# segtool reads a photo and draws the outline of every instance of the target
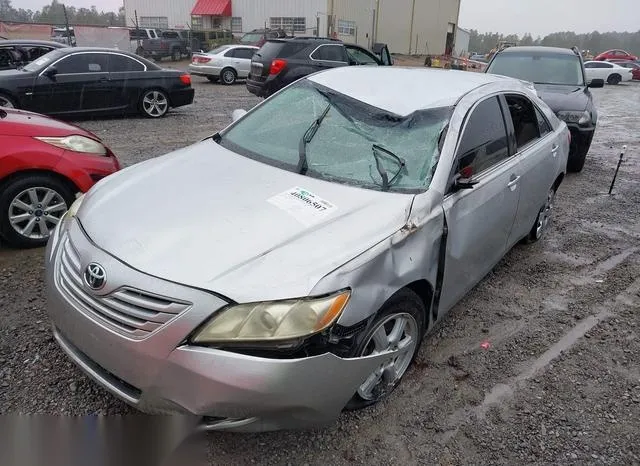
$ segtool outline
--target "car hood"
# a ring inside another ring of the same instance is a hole
[[[101,181],[87,195],[78,213],[78,218],[87,234],[96,245],[139,271],[161,278],[218,293],[238,302],[292,298],[308,295],[321,278],[402,228],[410,213],[413,195],[381,192],[337,184],[292,173],[237,155],[209,139],[176,152],[129,167]]]
[[[536,91],[542,100],[556,113],[560,111],[583,111],[587,108],[589,100],[589,94],[585,92],[585,86],[579,86],[550,85],[540,84],[535,84]]]
[[[2,109],[6,115],[0,118],[0,135],[13,136],[62,137],[72,135],[81,135],[93,138],[99,140],[97,136],[83,129],[71,124],[64,122],[39,114],[22,110],[10,109]]]

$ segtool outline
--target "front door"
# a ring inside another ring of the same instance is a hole
[[[138,83],[148,77],[146,70],[146,66],[140,61],[134,58],[114,52],[108,54],[109,83],[111,87],[111,97],[107,105],[110,110],[116,110],[124,112],[133,102],[137,103],[141,89]]]
[[[445,313],[488,273],[504,255],[518,207],[520,193],[518,161],[510,155],[507,133],[503,113],[497,97],[490,97],[473,108],[467,119],[458,148],[454,174],[463,173],[475,183],[471,189],[456,190],[453,186],[444,199],[443,206],[448,228],[448,232],[440,306]]]
[[[111,97],[111,87],[108,80],[107,59],[107,54],[91,52],[92,53],[80,52],[65,57],[51,66],[55,68],[56,74],[50,77],[43,73],[38,77],[34,92],[34,103],[48,114],[67,113],[80,113],[102,109],[106,108]]]

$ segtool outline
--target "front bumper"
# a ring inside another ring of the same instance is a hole
[[[343,359],[330,353],[302,359],[273,359],[253,357],[209,348],[192,346],[186,343],[187,336],[214,312],[227,304],[224,300],[210,293],[161,280],[134,270],[95,246],[85,235],[77,221],[73,220],[63,235],[57,229],[48,243],[46,254],[47,309],[53,324],[54,335],[60,347],[83,371],[117,397],[145,412],[180,413],[216,418],[203,426],[212,430],[263,431],[324,425],[333,422],[359,386],[374,369],[394,357],[393,352],[363,358]],[[180,303],[184,309],[171,320],[146,333],[132,332],[113,322],[99,305],[91,304],[103,299],[110,300],[125,288],[135,290]],[[98,293],[69,286],[69,267],[82,271],[91,262],[97,262],[106,269],[108,284]]]
[[[170,93],[170,99],[171,107],[178,107],[188,105],[193,103],[195,92],[194,88],[184,88],[186,89],[175,90]]]

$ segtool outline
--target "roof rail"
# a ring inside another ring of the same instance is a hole
[[[309,40],[319,40],[330,41],[343,42],[339,39],[328,37],[308,36],[296,36],[292,39]]]

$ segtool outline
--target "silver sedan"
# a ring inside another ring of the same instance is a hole
[[[254,46],[234,45],[224,45],[206,53],[194,53],[192,56],[192,62],[189,66],[189,71],[192,75],[203,76],[213,82],[219,81],[227,85],[233,84],[238,79],[243,79],[247,77],[250,71],[252,57],[259,48]]]
[[[360,409],[382,400],[396,388],[417,354],[424,335],[518,243],[541,240],[550,223],[555,195],[564,177],[570,140],[568,129],[524,82],[491,75],[449,70],[372,67],[343,67],[302,78],[247,112],[234,111],[234,122],[218,134],[171,154],[135,165],[104,179],[71,207],[50,238],[46,253],[48,307],[56,342],[81,369],[113,394],[143,411],[188,413],[202,417],[203,427],[214,430],[259,431],[332,423],[343,409]]]

